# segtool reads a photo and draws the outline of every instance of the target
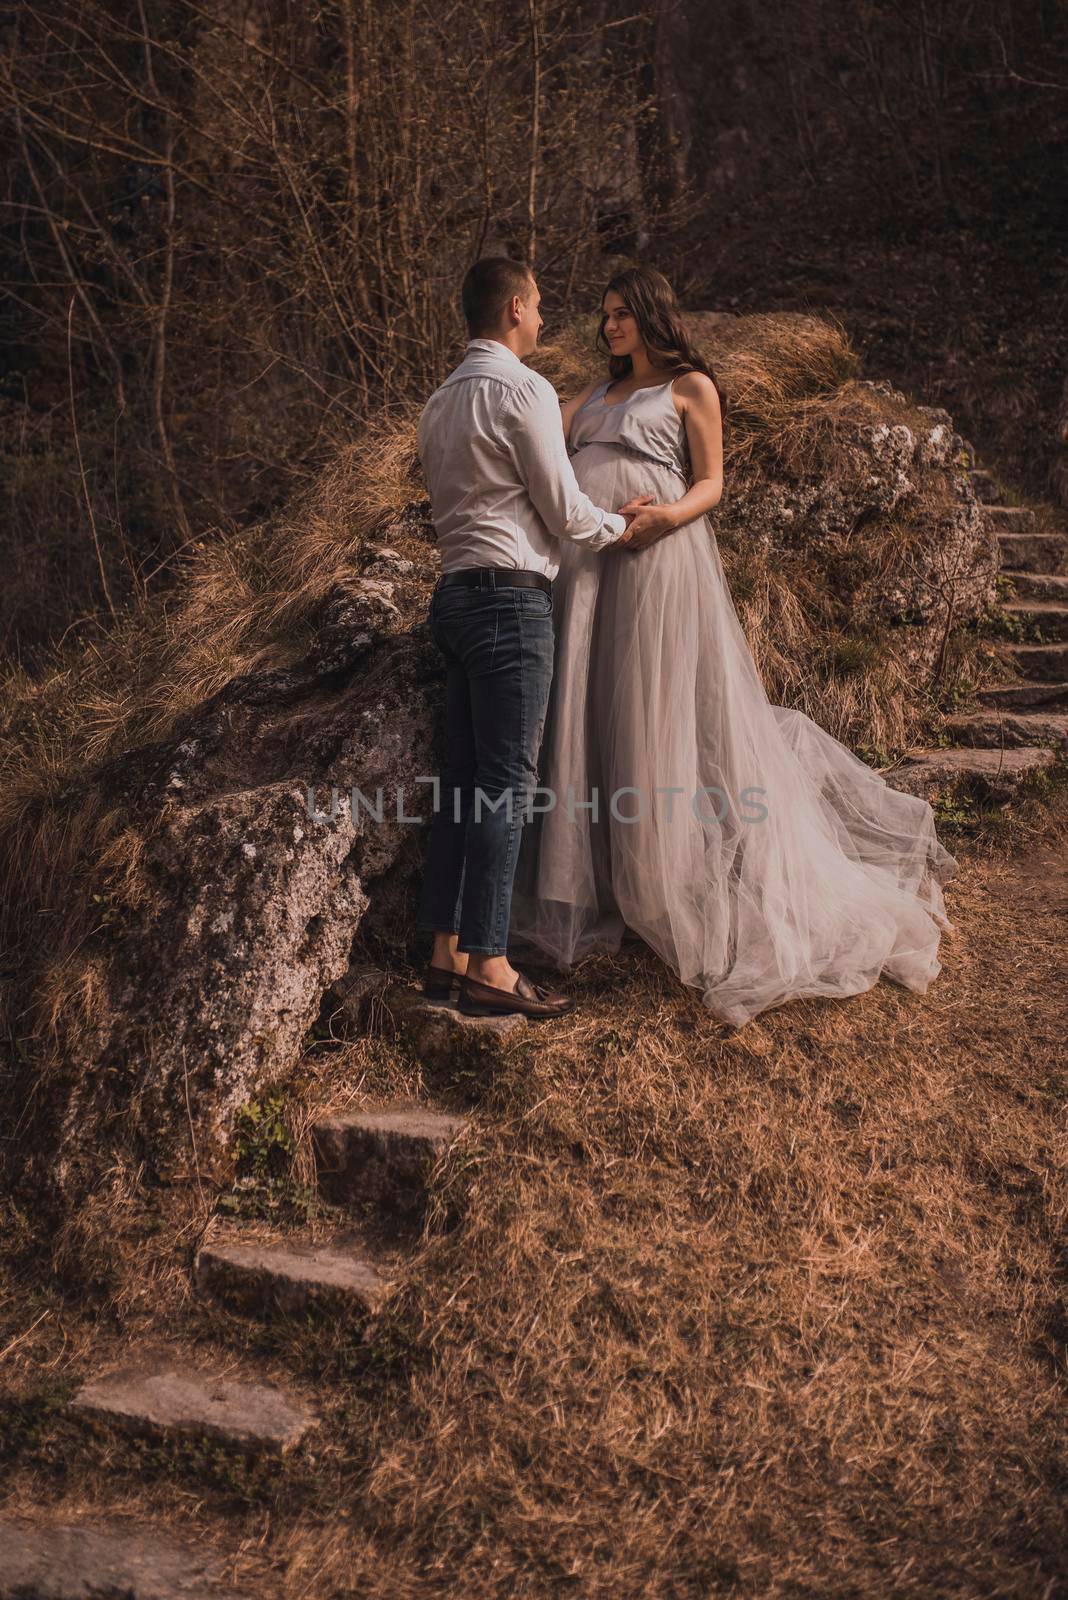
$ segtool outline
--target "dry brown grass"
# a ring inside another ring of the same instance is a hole
[[[186,710],[200,703],[236,675],[286,663],[306,641],[317,608],[331,591],[351,580],[360,546],[422,492],[414,450],[414,415],[404,415],[387,426],[371,426],[331,458],[311,487],[271,522],[203,539],[175,565],[173,587],[122,619],[122,624],[87,646],[76,641],[55,651],[46,671],[36,680],[17,668],[4,680],[0,726],[0,774],[7,778],[82,767],[118,754],[137,740],[163,739]],[[426,561],[426,546],[415,550]]]
[[[118,1173],[77,1235],[84,1241],[109,1225],[120,1263],[95,1309],[34,1276],[32,1254],[7,1276],[0,1321],[9,1385],[5,1506],[45,1518],[112,1511],[174,1524],[240,1556],[259,1593],[298,1597],[581,1596],[585,1600],[724,1595],[1054,1600],[1068,1581],[1064,1410],[1068,1352],[1064,918],[1068,909],[1064,798],[1051,812],[1022,812],[1012,852],[969,848],[948,897],[957,932],[944,943],[944,970],[925,998],[885,985],[845,1003],[797,1002],[730,1034],[640,944],[584,963],[569,979],[583,1007],[562,1025],[508,1048],[497,1072],[475,1080],[422,1067],[380,1014],[369,1037],[310,1051],[290,1106],[298,1129],[317,1105],[376,1104],[407,1096],[469,1110],[474,1120],[440,1167],[432,1209],[369,1343],[345,1327],[284,1324],[265,1329],[192,1300],[186,1268],[213,1205],[194,1183],[134,1206]],[[274,1478],[226,1460],[138,1451],[114,1436],[91,1444],[55,1409],[77,1379],[150,1346],[291,1386],[310,1396],[325,1416],[322,1436]],[[7,1216],[2,1235],[10,1263],[32,1234],[32,1219]]]

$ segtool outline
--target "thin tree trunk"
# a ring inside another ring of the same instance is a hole
[[[537,187],[540,144],[541,82],[541,39],[538,0],[528,0],[531,40],[532,76],[532,102],[530,148],[527,204],[528,218],[528,232],[526,256],[527,263],[533,268],[535,261],[537,232],[536,215]]]
[[[166,417],[165,386],[167,343],[167,321],[173,293],[175,199],[174,173],[171,158],[173,146],[173,130],[168,126],[166,141],[166,238],[164,262],[164,277],[156,325],[153,394],[153,406],[157,431],[169,480],[172,504],[179,529],[186,540],[192,537],[191,527],[185,510]]]
[[[166,116],[166,137],[164,165],[166,196],[164,273],[157,316],[154,343],[153,408],[158,436],[169,481],[171,499],[177,524],[184,539],[192,538],[191,526],[186,514],[166,418],[165,387],[167,344],[167,321],[173,293],[174,260],[175,190],[173,158],[174,140],[173,125],[169,112]],[[152,52],[147,21],[142,0],[137,1],[143,36],[146,77],[157,102],[162,102],[152,63]]]

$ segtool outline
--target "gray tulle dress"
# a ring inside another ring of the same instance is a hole
[[[628,927],[649,945],[717,1018],[736,1025],[793,997],[855,995],[885,976],[921,994],[939,971],[939,933],[949,927],[941,888],[957,865],[937,839],[930,805],[896,790],[805,714],[769,703],[729,594],[711,522],[703,515],[638,552],[610,548],[593,554],[565,540],[554,590],[554,673],[538,765],[539,791],[523,833],[513,892],[509,943],[536,948],[563,972],[592,950],[617,951]],[[605,404],[606,381],[594,390],[572,420],[569,445],[578,482],[595,503],[611,509],[644,492],[663,502],[678,500],[691,482],[685,427],[674,407],[671,382],[639,389],[621,403]]]

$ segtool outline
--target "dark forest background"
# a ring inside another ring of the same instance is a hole
[[[176,554],[271,512],[370,420],[417,404],[463,349],[457,282],[474,257],[498,248],[533,261],[543,293],[547,337],[597,301],[606,276],[621,259],[645,259],[669,273],[687,307],[733,311],[821,308],[844,323],[875,375],[948,410],[1014,494],[1068,503],[1068,7],[1060,0],[666,0],[634,6],[614,0],[322,0],[49,1],[0,10],[0,114],[2,118],[0,450],[4,489],[0,658],[33,674],[53,645],[77,629],[85,640],[127,604],[170,582]]]

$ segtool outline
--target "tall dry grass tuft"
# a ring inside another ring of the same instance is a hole
[[[828,317],[798,313],[755,314],[716,325],[715,338],[730,397],[731,458],[736,466],[752,460],[756,451],[767,451],[796,476],[817,465],[824,473],[828,468],[821,454],[839,416],[848,380],[859,374],[860,362],[843,326]]]

